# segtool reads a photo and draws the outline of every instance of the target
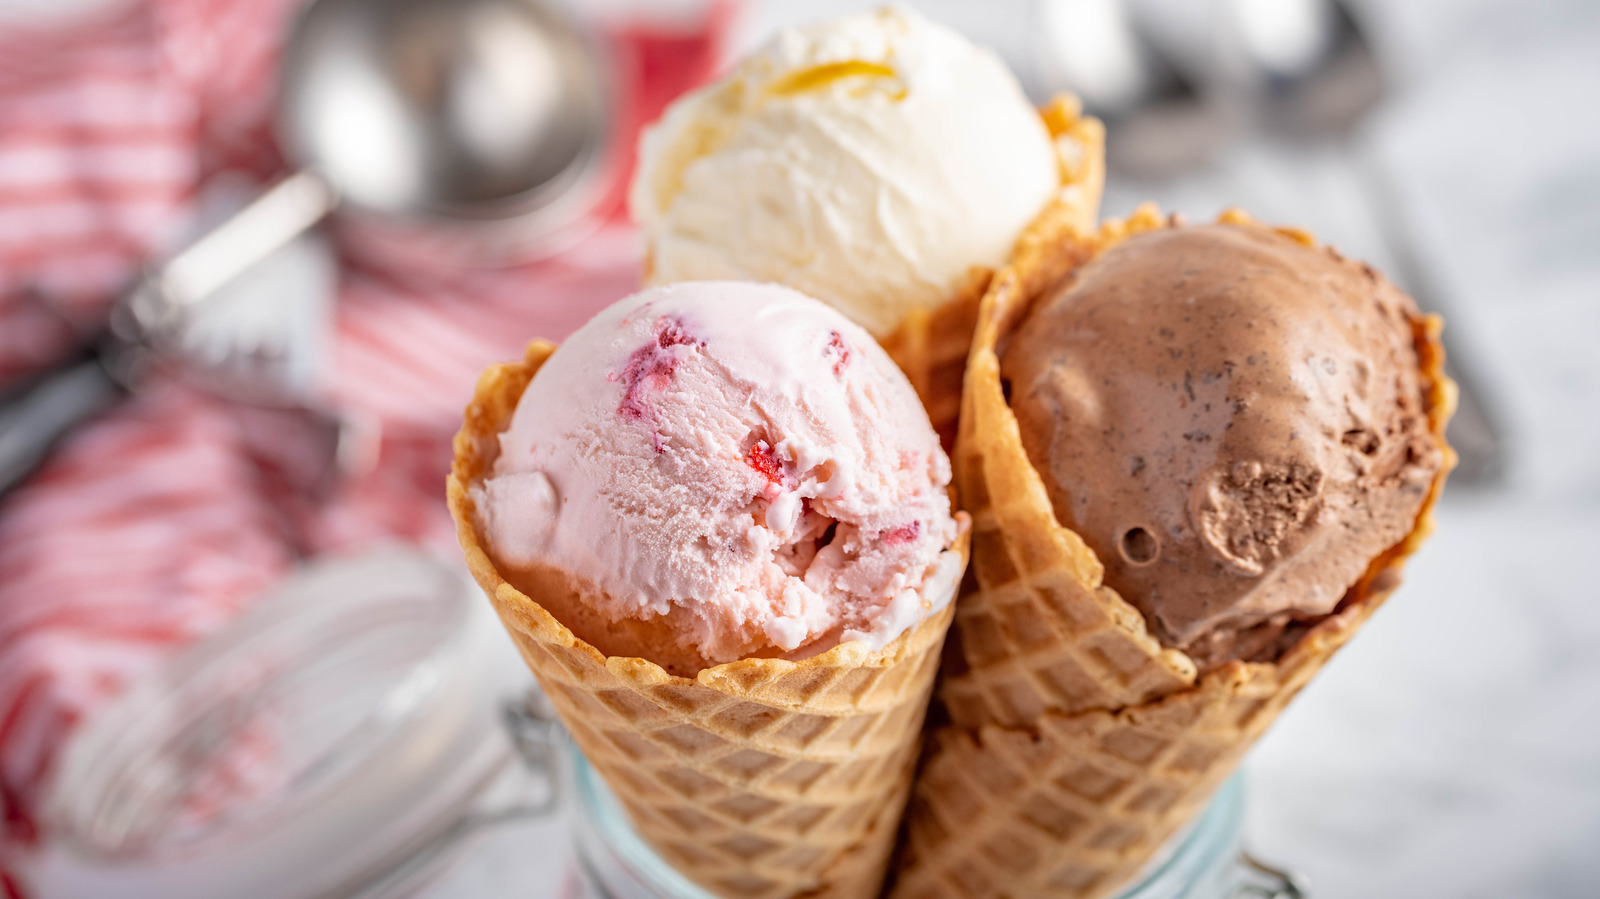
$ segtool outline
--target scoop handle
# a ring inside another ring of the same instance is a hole
[[[161,332],[176,318],[319,222],[337,203],[336,195],[318,174],[303,170],[283,179],[241,210],[157,268],[122,301],[130,315],[130,332]],[[91,344],[86,352],[0,396],[0,497],[22,482],[45,458],[52,447],[77,426],[113,405],[127,392],[108,364],[115,344],[110,339]]]
[[[78,356],[57,368],[37,376],[0,398],[0,497],[19,484],[44,460],[53,446],[77,426],[115,404],[126,391],[108,370],[102,349],[97,348],[86,356]]]
[[[285,178],[162,264],[146,281],[141,292],[133,297],[133,310],[146,330],[158,330],[167,322],[207,298],[322,220],[339,203],[334,191],[319,174],[304,169]]]

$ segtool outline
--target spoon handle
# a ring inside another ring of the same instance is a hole
[[[188,247],[171,258],[154,274],[150,299],[158,306],[136,310],[146,328],[155,326],[164,317],[178,314],[208,297],[320,221],[337,205],[337,195],[322,177],[306,169],[285,178]],[[143,318],[154,313],[158,321]]]
[[[125,392],[124,387],[109,373],[102,354],[95,352],[44,374],[0,398],[0,497],[18,484],[43,461],[56,443],[79,425],[115,404]]]
[[[51,448],[75,428],[116,403],[127,391],[128,378],[120,376],[115,356],[134,349],[140,335],[162,333],[182,315],[321,220],[337,203],[335,194],[318,175],[303,170],[279,182],[227,220],[159,267],[122,301],[126,327],[86,346],[82,354],[0,396],[0,497],[18,484],[45,459]]]

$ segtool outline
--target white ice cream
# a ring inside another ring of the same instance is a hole
[[[939,306],[964,287],[970,268],[999,266],[1017,237],[1062,183],[1060,164],[1047,129],[1001,60],[953,31],[902,8],[891,7],[783,32],[717,83],[680,99],[642,139],[639,171],[631,188],[631,209],[647,235],[650,284],[702,279],[741,279],[782,283],[829,302],[878,337],[887,336],[913,308]]]

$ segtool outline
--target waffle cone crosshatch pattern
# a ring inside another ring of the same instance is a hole
[[[644,659],[608,657],[578,639],[541,605],[503,580],[481,545],[466,487],[486,471],[516,402],[553,347],[535,341],[523,362],[492,367],[484,374],[458,439],[448,494],[469,566],[581,750],[605,779],[647,844],[687,876],[721,896],[871,896],[885,874],[910,780],[943,640],[954,611],[950,604],[876,653],[853,641],[806,660],[747,659],[706,669],[693,678],[673,676]]]
[[[896,897],[1106,896],[1128,880],[1198,811],[1276,716],[1396,587],[1403,563],[1432,530],[1432,509],[1452,460],[1442,436],[1454,403],[1454,387],[1443,372],[1437,316],[1418,317],[1412,324],[1429,428],[1446,456],[1409,536],[1376,558],[1333,615],[1311,629],[1274,663],[1230,662],[1201,677],[1189,657],[1156,643],[1139,612],[1101,583],[1101,565],[1079,536],[1057,522],[1041,478],[1025,453],[1001,383],[996,343],[1017,324],[1037,294],[1128,235],[1182,225],[1146,206],[1127,220],[1108,222],[1093,239],[1049,231],[1026,236],[1011,267],[997,274],[982,305],[965,387],[961,433],[956,450],[957,486],[974,523],[972,576],[959,602],[940,697],[952,721],[933,732],[907,817],[906,837],[892,895]],[[1229,212],[1221,222],[1261,228],[1241,213]],[[1309,235],[1282,232],[1308,246]]]

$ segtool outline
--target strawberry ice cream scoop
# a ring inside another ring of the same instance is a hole
[[[555,352],[527,385],[492,471],[472,492],[481,530],[498,566],[576,634],[609,655],[643,656],[679,674],[750,656],[801,657],[856,639],[878,649],[950,601],[960,573],[960,556],[949,549],[959,530],[948,496],[950,465],[912,388],[871,336],[828,307],[786,287],[736,282],[691,282],[645,290],[602,311]],[[550,589],[554,573],[564,589]]]

